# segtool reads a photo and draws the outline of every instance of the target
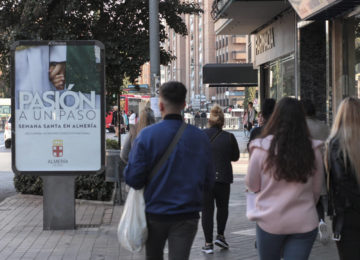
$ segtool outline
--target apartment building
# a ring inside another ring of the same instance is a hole
[[[216,38],[215,49],[216,47],[216,63],[248,63],[248,36],[244,35],[217,35]],[[242,105],[244,98],[245,94],[245,88],[243,87],[231,85],[227,86],[222,85],[218,87],[215,86],[216,91],[215,98],[211,99],[218,104],[223,107],[227,107],[231,105],[235,107]]]
[[[168,39],[162,47],[171,52],[177,58],[166,66],[161,66],[161,83],[171,80],[175,80],[184,83],[188,90],[187,97],[187,102],[188,106],[196,110],[201,108],[205,108],[210,101],[215,92],[215,89],[210,89],[207,84],[203,84],[203,66],[208,63],[215,63],[216,52],[215,49],[215,41],[214,22],[210,14],[212,7],[213,0],[196,0],[205,12],[199,15],[184,15],[183,18],[188,30],[188,35],[184,37],[176,34],[172,29],[167,29]]]

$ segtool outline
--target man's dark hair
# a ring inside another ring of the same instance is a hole
[[[304,100],[301,101],[301,102],[303,106],[306,116],[311,117],[315,117],[316,113],[316,109],[312,101],[308,99]]]
[[[253,106],[253,102],[248,102],[248,106],[249,105]]]
[[[184,104],[186,97],[186,95],[187,91],[185,85],[180,82],[175,81],[171,81],[165,83],[160,86],[159,93],[160,96],[171,104],[176,106]]]
[[[265,99],[263,104],[262,105],[262,110],[261,110],[263,118],[267,121],[270,117],[273,112],[276,102],[274,99],[270,98],[266,99]]]

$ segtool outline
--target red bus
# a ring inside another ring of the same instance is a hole
[[[132,110],[138,115],[139,115],[139,107],[141,102],[147,102],[150,100],[150,96],[148,95],[141,95],[123,94],[125,95],[120,95],[120,110],[122,111],[126,110],[124,111],[128,114],[129,111]]]

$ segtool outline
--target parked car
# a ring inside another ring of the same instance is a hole
[[[6,148],[10,148],[11,146],[11,117],[8,117],[10,118],[6,121],[5,125],[4,138],[5,146]]]

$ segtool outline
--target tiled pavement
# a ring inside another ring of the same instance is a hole
[[[96,260],[111,259],[131,260],[144,259],[143,253],[132,254],[120,247],[117,238],[117,225],[121,215],[122,206],[114,206],[110,203],[105,203],[82,201],[77,201],[76,208],[76,221],[78,225],[77,230],[63,231],[42,231],[42,197],[27,195],[16,195],[7,199],[0,204],[0,259],[92,259]],[[244,176],[247,166],[247,154],[242,154],[240,160],[234,164],[235,180],[231,191],[229,220],[227,225],[226,236],[231,248],[224,251],[216,250],[214,255],[204,255],[201,251],[204,241],[202,229],[200,223],[195,241],[192,248],[190,260],[221,259],[230,259],[253,260],[257,259],[257,253],[254,247],[255,235],[254,223],[247,220],[245,214]],[[316,241],[311,254],[310,260],[333,260],[338,259],[335,247],[333,243],[324,246]],[[244,146],[246,138],[236,133],[237,140],[241,139],[240,148]],[[167,259],[166,249],[164,258]]]
[[[42,231],[42,197],[27,195],[17,195],[7,199],[0,204],[0,259],[92,259],[96,260],[109,259],[120,259],[124,260],[139,259],[144,259],[143,253],[137,254],[131,254],[119,246],[117,239],[117,226],[123,206],[113,206],[108,203],[100,203],[83,201],[77,202],[76,208],[78,229],[67,231]],[[240,259],[244,260],[257,259],[257,254],[254,248],[255,234],[254,224],[246,219],[245,214],[244,175],[240,174],[235,176],[235,181],[232,187],[230,203],[230,214],[226,232],[226,236],[231,248],[224,251],[216,250],[214,255],[205,255],[200,251],[204,242],[202,229],[200,225],[192,250],[190,259],[194,260],[213,259]],[[333,260],[338,259],[334,243],[324,246],[316,242],[312,251],[310,260]]]

